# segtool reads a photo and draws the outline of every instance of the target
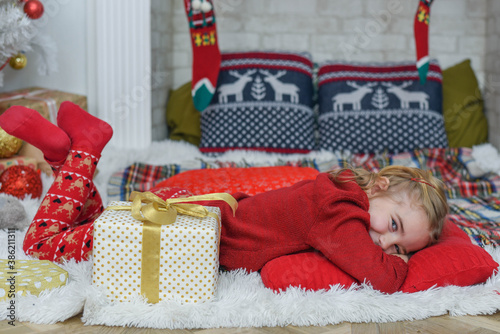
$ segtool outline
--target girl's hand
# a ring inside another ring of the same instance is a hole
[[[398,257],[399,257],[405,261],[405,263],[408,263],[409,257],[408,255],[400,254],[390,254]]]

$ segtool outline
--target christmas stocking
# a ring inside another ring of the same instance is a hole
[[[221,56],[218,46],[215,21],[215,16],[211,0],[184,0],[186,13],[188,18],[193,52],[192,75],[192,93],[194,105],[197,110],[201,112],[208,106],[215,92],[221,60]]]
[[[419,74],[420,82],[423,84],[425,84],[429,67],[429,52],[428,43],[429,35],[428,31],[429,27],[430,9],[431,4],[433,0],[420,0],[414,22],[414,31],[416,48],[417,62],[417,69]]]

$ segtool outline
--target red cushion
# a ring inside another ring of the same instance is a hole
[[[408,263],[409,267],[407,277],[400,290],[404,292],[415,292],[428,289],[433,286],[441,287],[449,285],[466,286],[481,283],[491,276],[499,266],[486,251],[480,247],[471,243],[470,239],[461,229],[451,222],[447,222],[440,240],[437,244],[422,250],[413,255]],[[315,252],[306,252],[280,257],[269,262],[261,269],[261,275],[265,286],[276,291],[283,290],[290,286],[299,287],[312,290],[328,289],[330,285],[339,284],[346,287],[358,282],[345,273],[319,253]]]
[[[491,276],[498,267],[498,265],[484,249],[476,245],[472,244],[468,236],[457,226],[451,222],[447,222],[440,240],[437,244],[422,250],[413,255],[410,259],[407,277],[400,290],[404,292],[413,292],[425,290],[435,286],[439,287],[449,285],[466,286],[481,283]]]
[[[311,179],[315,179],[319,172],[315,169],[308,167],[280,166],[272,167],[227,168],[190,170],[173,176],[161,182],[155,186],[154,190],[164,187],[175,187],[188,189],[194,194],[202,194],[223,192],[230,193],[242,192],[250,195],[254,195],[262,192],[292,185],[302,180]]]

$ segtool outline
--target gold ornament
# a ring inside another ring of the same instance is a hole
[[[24,54],[20,53],[19,53],[16,55],[11,57],[9,63],[12,68],[18,70],[22,69],[26,66],[27,62],[27,58]]]
[[[0,158],[9,158],[18,153],[22,145],[22,140],[9,134],[2,129],[0,127]]]

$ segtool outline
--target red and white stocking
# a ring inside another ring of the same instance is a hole
[[[418,8],[415,16],[414,23],[414,32],[416,49],[417,63],[416,63],[419,76],[421,84],[425,84],[429,67],[429,30],[430,8],[431,4],[433,0],[420,0]]]
[[[197,110],[201,112],[209,105],[215,92],[221,61],[221,57],[218,45],[215,20],[215,14],[211,0],[184,0],[185,9],[189,23],[190,34],[193,53],[192,72],[192,93],[194,105]]]

